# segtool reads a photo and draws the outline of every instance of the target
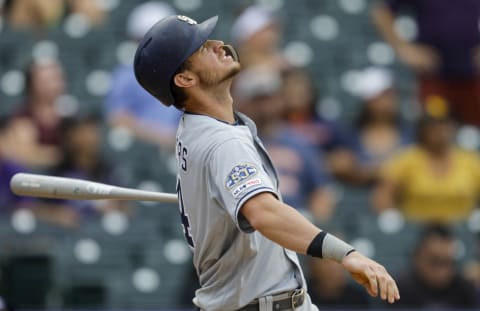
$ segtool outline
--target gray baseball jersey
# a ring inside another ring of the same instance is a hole
[[[197,272],[201,286],[196,292],[194,303],[203,310],[235,310],[241,308],[257,298],[278,293],[305,286],[303,274],[296,254],[272,242],[253,229],[246,219],[239,211],[244,203],[250,198],[262,192],[269,192],[281,199],[278,189],[277,175],[269,157],[257,135],[254,123],[244,115],[238,114],[239,124],[231,125],[207,116],[185,113],[182,118],[177,133],[177,190],[182,223],[186,239],[193,252],[193,262]],[[300,310],[316,310],[308,298]]]

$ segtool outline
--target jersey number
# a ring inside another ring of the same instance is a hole
[[[179,179],[177,182],[177,190],[179,201],[179,207],[182,225],[186,241],[192,248],[194,248],[194,244],[193,239],[190,232],[190,224],[188,216],[185,212],[183,198],[181,190],[180,181]]]

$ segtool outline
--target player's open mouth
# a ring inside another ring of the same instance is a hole
[[[238,54],[237,53],[234,48],[230,45],[223,45],[222,48],[225,53],[223,57],[222,56],[222,60],[233,60],[237,62],[239,62]]]
[[[218,57],[220,62],[223,63],[229,63],[233,62],[233,58],[229,55],[226,53],[225,52],[221,53]]]

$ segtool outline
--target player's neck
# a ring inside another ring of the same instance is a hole
[[[214,118],[231,124],[235,123],[235,120],[233,110],[233,100],[230,93],[227,88],[226,92],[204,92],[197,94],[190,100],[189,100],[185,106],[185,110],[192,113],[206,115]]]

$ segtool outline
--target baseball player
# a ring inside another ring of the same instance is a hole
[[[134,67],[137,80],[146,90],[166,105],[173,105],[184,112],[178,128],[176,140],[176,154],[178,170],[177,181],[180,214],[186,240],[193,252],[193,261],[201,286],[192,302],[201,310],[318,310],[311,302],[306,290],[304,277],[296,253],[337,261],[372,295],[392,303],[400,297],[395,282],[382,266],[354,250],[352,246],[316,227],[293,208],[283,203],[278,188],[277,174],[268,154],[257,135],[255,125],[248,117],[234,111],[230,88],[232,79],[241,69],[234,49],[220,41],[208,39],[216,25],[218,17],[213,17],[199,24],[187,16],[170,16],[160,21],[151,28],[140,43],[135,56]]]

